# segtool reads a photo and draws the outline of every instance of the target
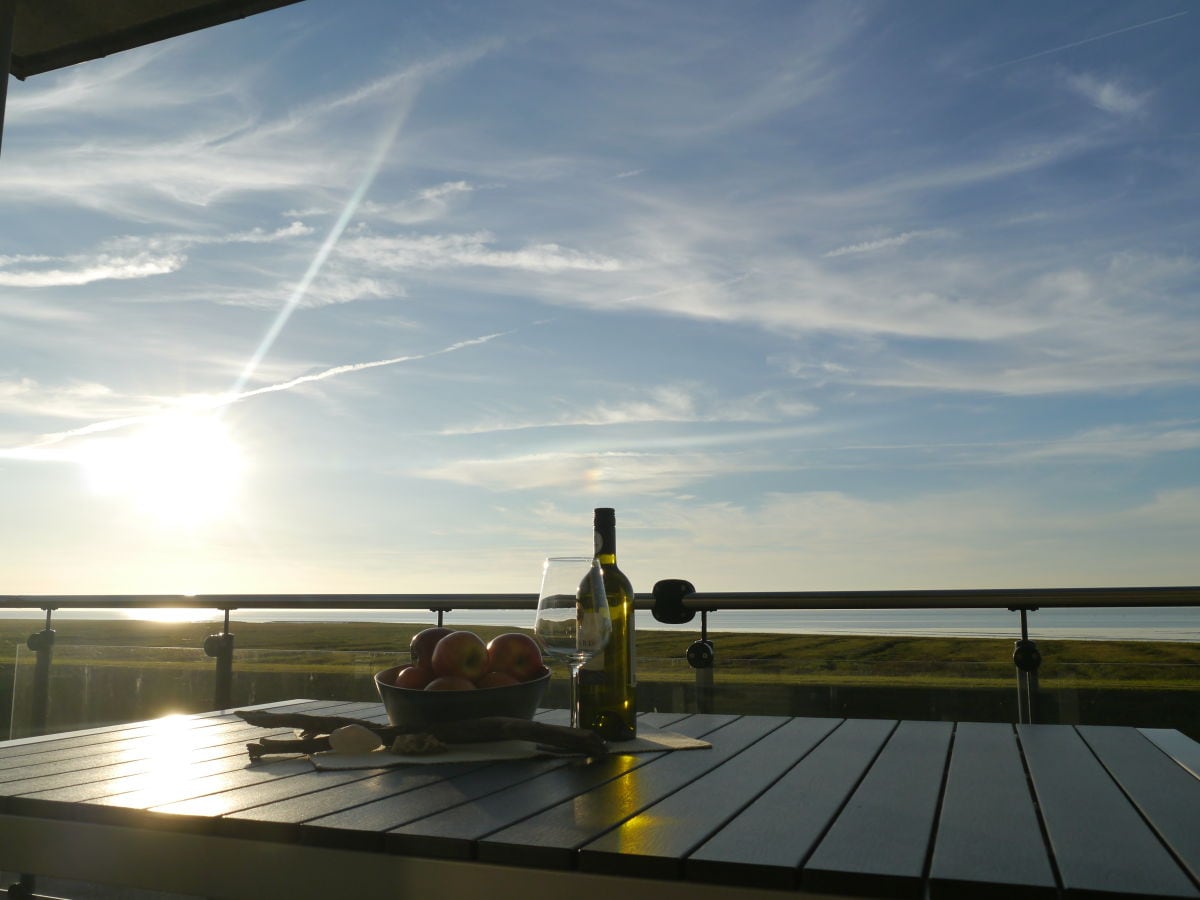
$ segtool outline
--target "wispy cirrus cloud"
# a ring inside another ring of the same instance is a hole
[[[575,407],[557,417],[495,419],[471,424],[444,428],[438,432],[447,436],[571,427],[596,427],[672,423],[755,423],[774,422],[780,419],[809,416],[817,410],[815,405],[795,398],[768,393],[748,397],[720,398],[696,383],[661,385],[646,392],[646,396],[621,403],[598,403],[582,409]]]
[[[43,254],[0,257],[0,286],[35,288],[80,286],[100,281],[140,279],[177,272],[187,264],[187,248],[209,244],[265,244],[311,234],[313,229],[298,221],[270,232],[259,228],[222,235],[194,235],[176,234],[115,237],[94,253],[56,257]]]
[[[407,225],[427,222],[444,218],[451,209],[456,199],[471,193],[477,189],[467,181],[459,180],[439,184],[420,190],[414,198],[394,204],[387,204],[368,202],[360,206],[358,213],[360,217]]]
[[[66,418],[82,418],[115,414],[121,406],[128,410],[129,398],[117,396],[111,388],[99,383],[79,382],[53,387],[45,387],[33,378],[25,377],[0,382],[0,411],[9,414],[28,414]]]
[[[377,267],[396,270],[417,269],[433,269],[462,266],[520,270],[532,272],[549,273],[569,271],[614,272],[622,268],[622,262],[610,256],[584,252],[554,243],[529,244],[513,249],[497,249],[495,236],[487,231],[466,234],[410,235],[358,235],[346,239],[339,245],[338,254],[342,258],[362,261]]]
[[[35,288],[77,286],[99,281],[139,279],[178,271],[186,263],[186,257],[181,254],[138,253],[128,257],[103,253],[92,257],[75,256],[55,259],[42,256],[9,258],[18,268],[0,267],[0,286]]]
[[[1066,83],[1069,88],[1097,108],[1109,113],[1125,116],[1132,115],[1142,112],[1151,96],[1149,92],[1136,92],[1122,84],[1117,79],[1105,79],[1091,73],[1077,73],[1066,76]]]
[[[281,192],[318,199],[345,191],[348,177],[364,154],[360,131],[345,124],[372,116],[391,127],[406,120],[420,94],[430,83],[466,69],[504,44],[503,39],[491,38],[389,69],[377,77],[266,115],[250,99],[245,85],[254,82],[259,61],[248,58],[242,66],[229,66],[219,78],[195,79],[177,57],[144,47],[41,82],[31,94],[23,86],[9,92],[10,123],[17,120],[24,105],[36,114],[33,125],[68,133],[79,117],[89,118],[92,137],[84,144],[52,142],[34,158],[8,155],[5,180],[0,181],[0,196],[17,205],[43,202],[93,209],[108,215],[185,225],[195,220],[194,210],[231,197]],[[137,128],[128,128],[127,118],[136,117]],[[187,119],[180,120],[180,107],[187,109]]]
[[[1035,491],[983,486],[971,490],[918,492],[887,499],[874,499],[834,490],[771,492],[753,503],[706,503],[657,497],[642,505],[638,544],[641,557],[655,560],[661,572],[680,573],[707,590],[776,590],[787,584],[812,590],[954,588],[1156,584],[1189,583],[1195,569],[1186,550],[1200,535],[1200,490],[1189,488],[1157,492],[1151,497],[1116,504],[1100,516],[1095,511],[1053,506]],[[1127,551],[1130,533],[1154,537],[1140,542],[1134,555]],[[1019,547],[1020,566],[1014,566],[1014,541]],[[670,531],[653,527],[662,521],[672,523]]]
[[[631,451],[591,452],[564,451],[524,454],[503,458],[462,459],[412,472],[418,477],[480,487],[499,492],[539,489],[565,489],[594,493],[624,491],[652,494],[669,493],[727,472],[779,471],[779,464],[752,460],[740,454],[719,455],[690,453],[647,453]]]
[[[1069,437],[1052,441],[1015,455],[1016,459],[1028,461],[1067,459],[1118,460],[1143,459],[1166,453],[1178,453],[1200,449],[1200,422],[1192,421],[1112,425],[1090,429]]]
[[[941,236],[948,233],[941,229],[929,229],[905,232],[887,237],[842,246],[826,252],[821,256],[829,258],[867,253],[885,249],[898,248],[916,239]]]
[[[356,209],[356,218],[362,220],[391,222],[395,224],[410,225],[424,223],[442,218],[452,209],[455,199],[468,195],[477,190],[476,186],[464,180],[442,182],[422,189],[406,199],[390,203],[376,200],[364,200]],[[315,206],[285,211],[284,216],[304,218],[314,216],[335,215],[340,211],[330,206]]]

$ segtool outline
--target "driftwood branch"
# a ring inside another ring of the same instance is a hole
[[[331,750],[328,735],[296,739],[286,739],[262,738],[246,745],[249,756],[252,761],[268,755],[291,754],[308,754]]]
[[[275,713],[257,710],[238,710],[235,714],[250,724],[267,728],[285,728],[300,729],[306,735],[298,740],[267,738],[247,745],[251,759],[273,754],[312,753],[330,749],[327,734],[345,725],[356,724],[368,728],[379,736],[385,746],[389,746],[397,736],[409,734],[429,734],[447,744],[475,743],[502,740],[525,740],[567,751],[591,755],[603,755],[607,750],[605,742],[592,731],[509,717],[488,717],[410,727],[390,726],[359,719],[331,716],[314,716],[296,713]]]
[[[287,712],[279,713],[261,710],[238,710],[234,713],[249,724],[266,728],[289,728],[321,734],[328,734],[340,727],[352,724],[360,725],[378,733],[389,726],[367,720],[347,717],[331,716],[321,716]]]

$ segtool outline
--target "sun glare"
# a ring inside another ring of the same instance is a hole
[[[126,611],[125,618],[164,624],[184,624],[211,621],[213,617],[213,610],[205,609],[181,608],[149,608]]]
[[[83,455],[83,466],[89,487],[99,495],[126,499],[134,508],[163,523],[185,527],[212,522],[233,510],[245,465],[242,452],[219,419],[209,415],[178,415],[162,418],[127,436],[97,440],[91,443]]]

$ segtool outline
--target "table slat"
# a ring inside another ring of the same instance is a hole
[[[519,781],[488,797],[481,803],[461,804],[392,829],[385,837],[385,846],[393,852],[466,859],[474,857],[476,840],[595,788],[659,757],[664,753],[623,754],[615,743],[609,756],[589,761],[576,760],[532,779]],[[683,717],[677,714],[645,713],[639,716],[639,722],[659,727],[668,727]]]
[[[4,759],[30,752],[38,752],[47,745],[63,746],[72,745],[90,746],[98,739],[106,739],[111,735],[130,736],[152,728],[161,720],[155,719],[136,722],[117,723],[67,732],[59,732],[0,741],[0,767]],[[308,712],[315,708],[347,705],[351,701],[295,699],[272,702],[244,707],[245,709],[264,710],[278,709],[289,712]],[[186,715],[188,719],[198,725],[203,725],[206,720],[228,721],[229,710],[213,710]]]
[[[774,783],[842,722],[837,718],[792,719],[741,752],[733,760],[710,771],[580,849],[579,864],[580,870],[647,877],[682,878],[683,858]]]
[[[860,784],[804,866],[800,882],[805,889],[893,896],[920,896],[923,892],[923,879],[952,733],[952,722],[903,721],[899,724]]]
[[[1198,897],[1198,892],[1074,728],[1051,725],[1019,725],[1018,735],[1065,892],[1079,894],[1109,892],[1148,897]]]
[[[493,833],[477,843],[478,859],[557,868],[574,868],[577,849],[621,822],[739,753],[744,748],[782,725],[786,719],[759,717],[730,718],[707,715],[697,715],[683,721],[672,729],[692,737],[703,737],[712,742],[713,748],[670,753],[602,785],[582,796],[564,802],[512,826]]]
[[[1174,729],[1142,728],[1137,730],[1195,777],[1200,778],[1200,743]]]
[[[812,851],[896,727],[895,720],[846,720],[782,777],[722,829],[691,853],[683,866],[686,879],[696,881],[790,888],[797,885],[799,867]]]
[[[1080,726],[1078,731],[1113,777],[1194,879],[1200,879],[1200,781],[1135,730],[1120,727]]]
[[[350,833],[357,831],[381,832],[409,820],[415,800],[407,794],[445,779],[455,778],[489,766],[487,762],[402,767],[363,773],[366,777],[342,786],[335,792],[318,791],[225,812],[221,831],[259,839],[297,840],[303,823],[312,823],[308,830],[311,839],[336,847],[352,846],[362,843]],[[560,710],[547,710],[538,714],[537,719],[550,722],[564,721]],[[160,807],[161,812],[187,813],[186,804]],[[671,722],[679,718],[680,714],[661,714],[662,721]],[[428,803],[428,795],[415,802]],[[373,834],[369,842],[378,843]]]
[[[147,743],[165,732],[167,727],[163,721],[139,724],[125,729],[75,735],[64,741],[24,747],[21,753],[0,760],[0,782],[18,780],[36,773],[29,767],[38,766],[52,772],[62,772],[73,761],[78,768],[87,768],[96,759],[110,753],[119,753],[124,759],[141,758],[148,754]],[[224,714],[220,717],[187,718],[189,730],[200,745],[210,736],[237,730],[248,735],[273,733]],[[367,711],[378,708],[379,704],[324,702],[299,709],[289,708],[289,712],[318,713],[322,715],[341,715],[358,716]]]
[[[956,726],[950,763],[938,822],[931,868],[931,898],[1008,897],[1019,891],[1022,897],[1052,897],[1057,895],[1057,886],[1012,725],[991,723],[961,723]]]
[[[71,763],[76,776],[71,784],[27,795],[33,799],[66,802],[84,802],[143,808],[226,790],[237,785],[270,780],[269,763],[255,765],[250,763],[245,746],[248,741],[269,734],[291,737],[292,732],[258,728],[241,723],[228,723],[228,729],[178,732],[166,731],[159,735],[147,737],[141,744],[143,766],[132,775],[104,778],[82,762]],[[206,747],[214,744],[226,748],[215,774],[208,774],[187,764],[188,748],[195,746]],[[237,782],[225,784],[219,779],[236,772]],[[26,796],[23,786],[19,793]]]

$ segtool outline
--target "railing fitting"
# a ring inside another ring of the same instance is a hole
[[[38,735],[46,733],[49,716],[50,694],[50,678],[56,632],[51,628],[52,610],[48,607],[45,611],[45,622],[44,629],[31,635],[27,640],[27,648],[36,654],[32,699],[31,729],[33,734]]]
[[[227,709],[232,706],[233,684],[233,670],[234,636],[230,631],[230,611],[227,607],[224,611],[223,632],[211,635],[205,639],[203,647],[206,655],[215,659],[214,707],[218,709]]]
[[[1028,613],[1039,610],[1037,606],[1018,606],[1009,609],[1020,614],[1021,638],[1014,642],[1013,662],[1016,668],[1018,713],[1018,723],[1029,724],[1035,722],[1037,717],[1036,709],[1039,685],[1038,680],[1038,670],[1043,660],[1036,643],[1029,639],[1028,624]]]

